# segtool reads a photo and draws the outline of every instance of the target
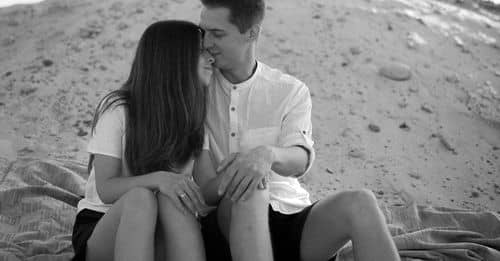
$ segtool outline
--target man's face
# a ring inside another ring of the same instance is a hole
[[[250,41],[248,37],[249,32],[241,33],[237,27],[229,21],[230,10],[224,7],[210,8],[204,7],[201,12],[200,19],[200,25],[205,31],[204,46],[213,57],[215,61],[214,65],[221,70],[230,70],[234,69],[239,65],[245,62],[245,55],[246,51],[249,47]]]

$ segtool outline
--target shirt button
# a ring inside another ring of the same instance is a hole
[[[231,132],[231,136],[234,137],[237,135],[233,132],[232,134]]]
[[[231,111],[235,111],[237,109],[235,107],[231,107]]]
[[[233,86],[233,90],[236,90],[237,88],[237,86]]]

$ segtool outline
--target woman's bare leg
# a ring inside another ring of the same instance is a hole
[[[155,195],[150,190],[143,188],[134,188],[129,191],[120,198],[101,219],[97,224],[87,244],[87,260],[97,261],[104,260],[136,260],[153,261],[154,257],[154,233],[157,217],[157,204]]]
[[[165,260],[172,261],[188,260],[191,261],[205,261],[205,251],[201,232],[201,228],[196,218],[191,214],[187,214],[185,215],[173,205],[169,198],[159,193],[158,196],[159,217],[160,221],[159,223],[164,243]]]

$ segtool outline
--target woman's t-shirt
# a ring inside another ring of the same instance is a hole
[[[102,115],[101,115],[95,127],[94,133],[92,135],[87,147],[87,151],[91,154],[99,154],[113,157],[121,159],[122,169],[122,176],[131,176],[126,163],[124,155],[125,149],[125,109],[123,105],[108,108]],[[89,209],[100,212],[105,212],[113,205],[103,203],[97,192],[95,178],[95,168],[92,166],[90,174],[85,187],[85,197],[79,201],[77,208],[78,212],[84,209]],[[194,159],[190,159],[184,167],[178,171],[182,174],[192,174]],[[203,149],[208,151],[208,139],[206,134],[205,136]]]

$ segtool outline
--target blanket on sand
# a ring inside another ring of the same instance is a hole
[[[0,158],[0,261],[7,260],[11,261],[24,260],[36,261],[51,260],[69,260],[73,255],[71,240],[72,227],[76,213],[76,205],[84,191],[84,186],[87,175],[86,165],[72,161],[36,160],[20,159],[13,162]],[[381,205],[401,256],[403,260],[482,260],[489,261],[500,260],[500,215],[493,212],[473,212],[473,211],[422,206],[412,203],[404,206],[389,206]],[[352,248],[348,246],[340,250],[338,260],[352,260]]]

